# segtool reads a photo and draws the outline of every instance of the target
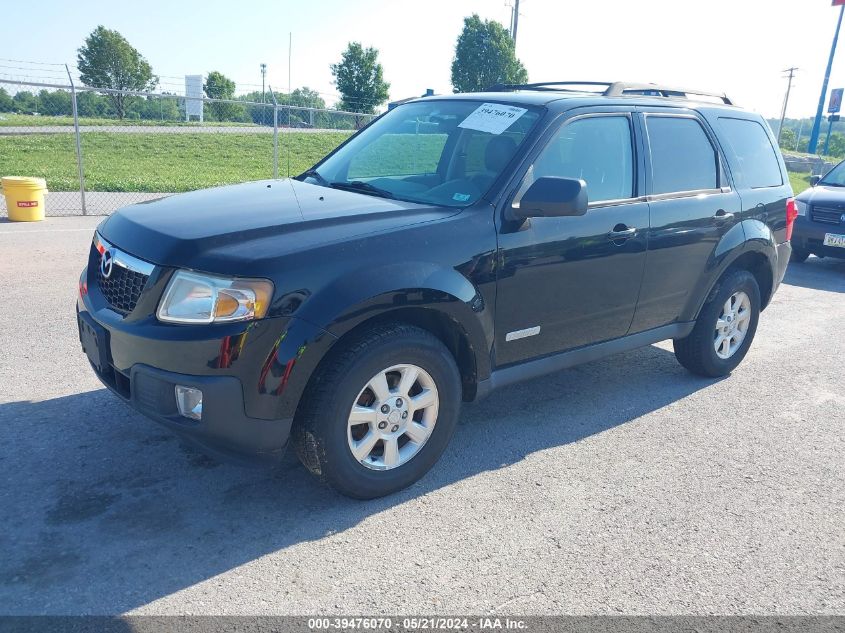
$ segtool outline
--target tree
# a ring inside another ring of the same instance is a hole
[[[331,71],[335,78],[335,84],[341,95],[340,107],[345,110],[363,113],[373,113],[376,108],[387,101],[390,84],[383,80],[383,66],[377,61],[378,51],[374,48],[363,48],[359,42],[350,42],[342,54],[340,63],[331,65]]]
[[[527,71],[515,55],[514,43],[509,34],[499,22],[483,20],[476,14],[464,19],[464,28],[458,38],[451,68],[451,80],[455,92],[467,92],[482,91],[496,83],[526,83],[528,79]]]
[[[14,103],[12,99],[4,88],[0,87],[0,112],[12,112],[14,109]]]
[[[796,140],[796,134],[794,130],[784,127],[780,135],[780,146],[782,149],[793,150],[795,149]]]
[[[99,26],[86,38],[84,45],[78,51],[77,63],[82,82],[93,87],[121,90],[141,91],[152,90],[158,82],[158,78],[154,76],[150,65],[146,60],[119,32]],[[123,119],[126,113],[126,96],[122,94],[107,94],[118,117]]]
[[[39,112],[44,115],[63,116],[70,116],[72,112],[71,96],[69,92],[62,90],[56,90],[51,92],[46,90],[41,90],[38,97],[39,103]]]
[[[16,112],[28,114],[37,111],[37,99],[35,95],[28,91],[18,91],[13,98],[14,109]]]
[[[210,71],[206,77],[203,89],[207,97],[214,99],[231,100],[235,98],[236,83],[218,71]],[[244,110],[240,104],[213,102],[205,104],[212,120],[223,121],[235,121],[243,118]]]

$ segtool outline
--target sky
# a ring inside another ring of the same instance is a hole
[[[0,78],[62,79],[63,67],[46,64],[76,63],[76,50],[98,23],[119,31],[145,56],[161,79],[161,90],[183,92],[185,75],[218,70],[236,81],[239,94],[261,87],[260,63],[267,63],[267,83],[277,90],[307,86],[322,93],[330,106],[338,99],[330,69],[350,40],[378,49],[392,100],[420,95],[429,87],[437,93],[451,93],[450,66],[464,17],[475,13],[509,27],[512,0],[322,0],[172,1],[147,0],[142,3],[93,0],[39,0],[37,16],[28,3],[10,2],[3,10],[6,26],[17,20],[34,25],[18,35],[8,30],[0,40]],[[839,11],[829,0],[639,0],[521,0],[516,53],[528,70],[530,81],[579,80],[618,80],[655,82],[726,93],[738,104],[769,117],[779,117],[786,87],[783,69],[798,67],[786,116],[794,118],[814,115]],[[845,86],[845,51],[838,52],[829,88]],[[292,41],[290,78],[287,73],[289,36]]]

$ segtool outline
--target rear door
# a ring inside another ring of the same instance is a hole
[[[693,304],[709,276],[707,272],[716,266],[715,252],[722,238],[740,222],[741,201],[729,182],[724,162],[712,131],[695,111],[675,109],[643,110],[639,115],[645,134],[647,169],[647,192],[650,210],[650,227],[648,233],[648,251],[640,296],[630,332],[635,333],[678,321],[687,306]]]
[[[719,132],[736,188],[742,200],[742,219],[751,221],[748,225],[749,239],[764,238],[754,227],[754,222],[761,222],[769,227],[777,244],[786,241],[786,203],[792,192],[790,184],[784,176],[785,168],[781,168],[782,160],[775,149],[776,141],[764,122],[755,116],[739,112],[720,112],[714,116],[712,112],[709,117]]]

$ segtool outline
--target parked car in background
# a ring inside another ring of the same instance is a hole
[[[792,244],[793,251],[790,259],[794,262],[803,262],[812,254],[821,257],[827,256],[841,258],[845,258],[845,161],[842,161],[823,176],[814,175],[811,180],[811,187],[795,197],[798,215],[793,229]]]
[[[795,204],[783,160],[765,120],[722,97],[646,84],[558,82],[494,88],[490,92],[421,98],[388,111],[296,179],[248,183],[174,196],[120,210],[98,226],[80,282],[77,307],[80,341],[96,374],[115,394],[141,412],[215,453],[277,460],[291,439],[305,467],[343,493],[364,499],[391,493],[413,483],[434,465],[452,437],[462,404],[516,381],[535,381],[537,398],[549,397],[546,373],[672,338],[678,362],[696,374],[712,377],[729,374],[748,353],[761,313],[777,290],[787,266]]]

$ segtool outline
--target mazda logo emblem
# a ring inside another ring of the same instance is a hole
[[[103,277],[107,279],[111,276],[113,269],[114,261],[114,257],[111,251],[107,249],[103,253],[101,257],[100,264],[100,271]]]

